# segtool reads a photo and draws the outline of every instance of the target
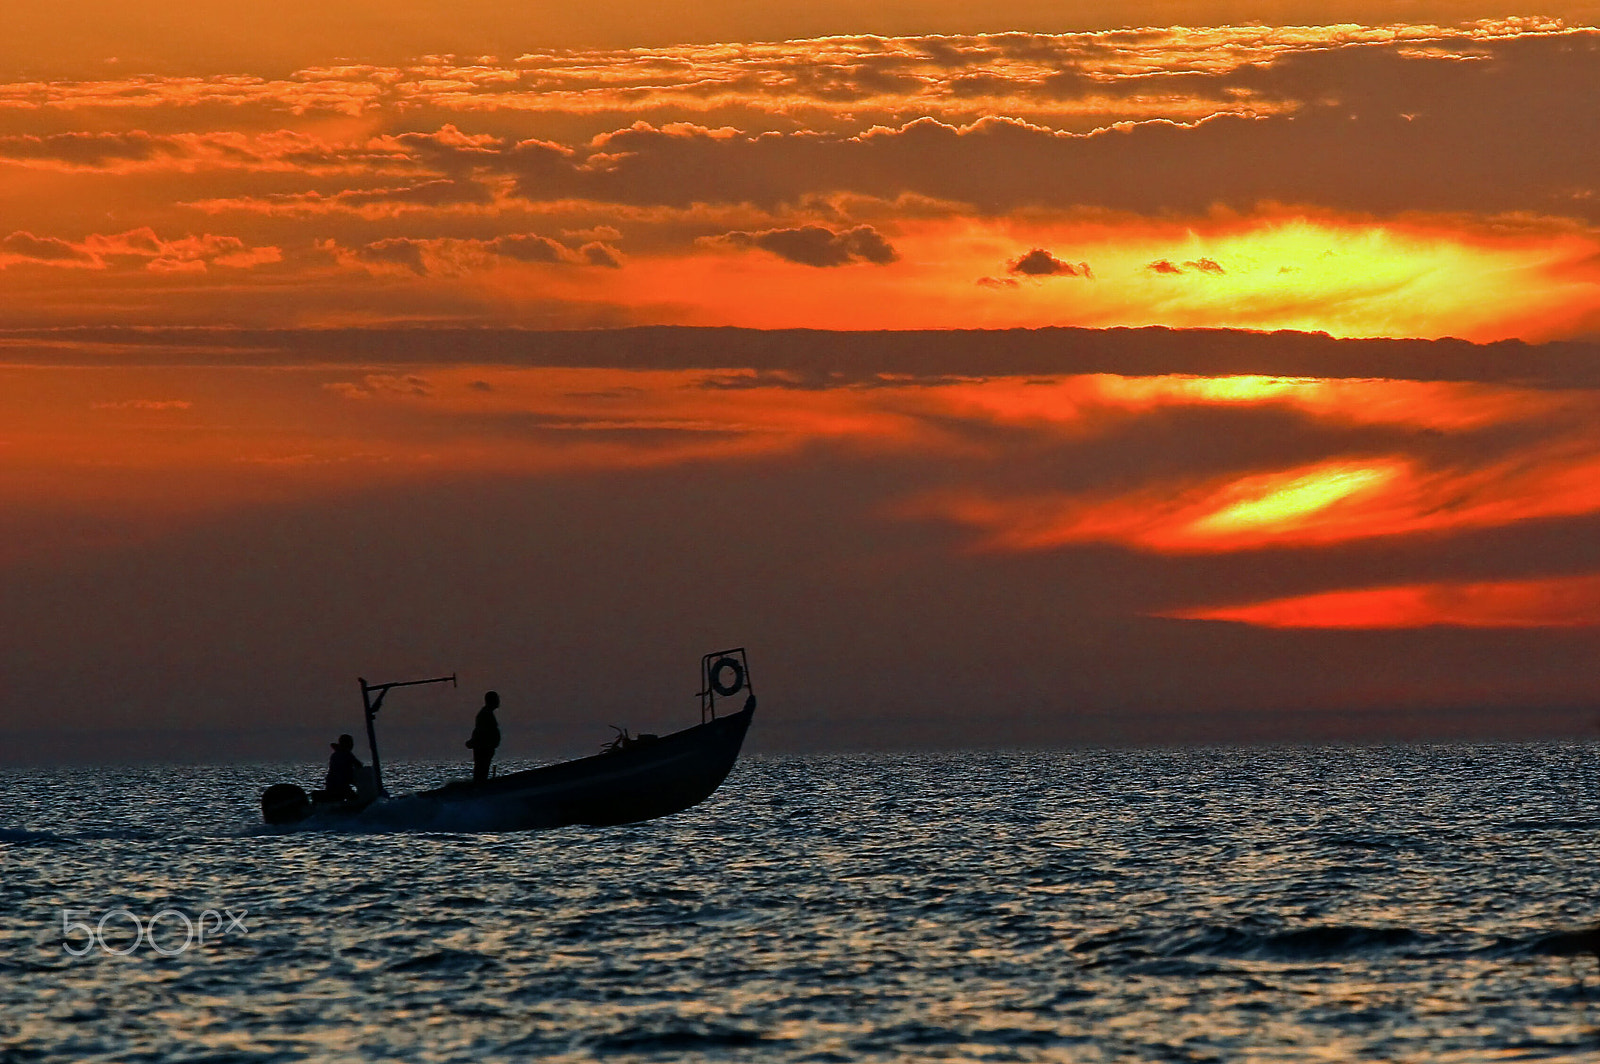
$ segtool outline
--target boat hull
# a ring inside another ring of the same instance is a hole
[[[482,784],[460,782],[417,794],[416,798],[440,802],[495,806],[500,813],[530,828],[572,825],[607,826],[647,820],[679,812],[705,801],[722,783],[735,763],[755,708],[749,704],[744,710],[652,741],[639,741],[618,751],[496,777]]]
[[[704,801],[721,785],[736,761],[755,709],[752,697],[741,711],[654,740],[637,740],[617,751],[495,777],[479,785],[466,780],[360,808],[321,807],[295,823],[299,827],[500,831],[534,830],[573,825],[608,826],[648,820],[680,812]]]

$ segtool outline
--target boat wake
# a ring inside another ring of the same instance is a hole
[[[256,835],[276,835],[313,831],[347,834],[427,833],[464,834],[526,830],[529,826],[525,803],[515,797],[484,796],[479,798],[441,802],[417,795],[378,800],[357,812],[319,812],[290,825],[254,825],[248,833]]]
[[[31,847],[67,846],[104,841],[116,842],[120,841],[133,842],[156,841],[178,837],[187,838],[199,837],[194,831],[185,831],[173,836],[149,830],[123,828],[87,828],[67,834],[18,828],[0,827],[0,845],[9,845]]]

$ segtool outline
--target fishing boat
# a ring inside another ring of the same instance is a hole
[[[356,798],[330,802],[291,783],[272,784],[262,795],[262,815],[268,825],[304,828],[368,827],[378,829],[517,831],[574,825],[609,826],[652,819],[689,809],[708,798],[731,772],[757,704],[743,647],[705,654],[701,660],[701,723],[672,734],[631,736],[623,729],[597,755],[488,778],[485,782],[456,781],[398,798],[389,796],[383,785],[374,721],[388,691],[401,687],[457,681],[453,676],[379,684],[360,680],[372,763],[358,775]],[[742,709],[718,716],[718,700],[745,694]]]

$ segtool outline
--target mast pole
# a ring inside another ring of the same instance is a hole
[[[359,678],[363,699],[365,723],[368,740],[375,787],[379,795],[388,797],[382,781],[381,765],[375,731],[375,716],[386,690],[380,690],[376,704],[370,697],[371,688],[363,678]]]

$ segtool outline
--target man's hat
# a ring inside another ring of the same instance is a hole
[[[353,746],[354,741],[352,736],[348,734],[341,734],[336,743],[330,743],[330,747],[334,749],[349,748]]]

